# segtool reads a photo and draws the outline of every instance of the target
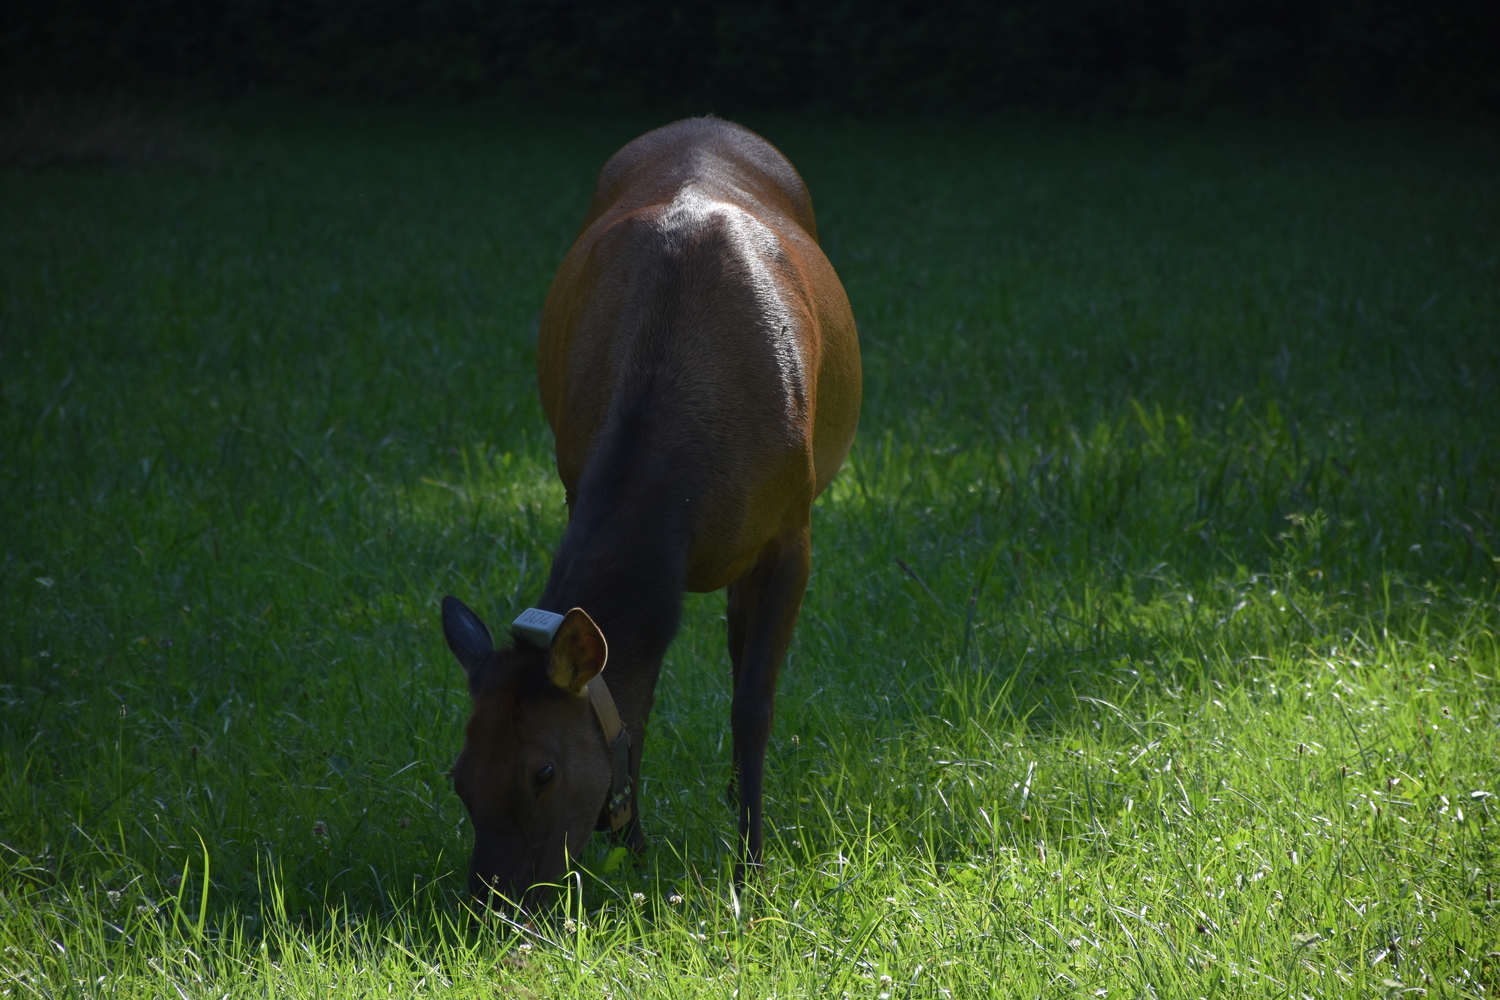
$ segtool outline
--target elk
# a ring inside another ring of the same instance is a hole
[[[497,650],[483,621],[452,595],[443,600],[444,637],[466,674],[473,708],[451,776],[475,829],[468,888],[485,902],[532,900],[563,875],[595,829],[613,831],[638,853],[646,846],[635,791],[661,663],[679,625],[684,593],[727,589],[727,640],[732,669],[731,733],[739,804],[737,881],[761,862],[763,781],[778,676],[797,621],[810,567],[810,505],[837,473],[853,440],[861,407],[861,367],[856,327],[845,292],[819,245],[809,191],[791,163],[767,141],[743,127],[713,117],[683,120],[648,133],[623,146],[601,169],[581,231],[552,282],[541,318],[536,360],[541,402],[555,438],[556,464],[567,495],[568,522],[543,594],[513,625],[509,643]]]

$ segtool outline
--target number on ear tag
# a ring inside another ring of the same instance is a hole
[[[550,648],[554,636],[564,619],[563,615],[535,608],[529,608],[513,621],[512,629],[532,644],[544,649]]]

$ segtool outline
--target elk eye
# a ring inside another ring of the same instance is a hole
[[[535,775],[535,781],[538,788],[542,788],[548,785],[553,779],[555,774],[555,770],[554,766],[549,764],[538,770]]]

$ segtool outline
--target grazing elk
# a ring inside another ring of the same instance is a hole
[[[474,708],[451,776],[475,828],[468,886],[479,897],[521,899],[530,887],[559,878],[595,829],[612,829],[637,851],[645,846],[636,799],[645,730],[664,653],[678,628],[684,592],[728,589],[728,646],[733,669],[732,736],[739,797],[740,878],[761,859],[763,776],[778,675],[797,620],[810,566],[810,505],[838,471],[855,434],[862,392],[857,332],[844,290],[819,246],[809,192],[789,161],[758,135],[724,120],[682,120],[633,140],[610,159],[597,178],[589,215],[553,281],[542,316],[537,354],[538,379],[569,507],[568,524],[543,595],[512,627],[511,643],[497,651],[484,624],[455,597],[443,599],[444,635],[468,678]]]

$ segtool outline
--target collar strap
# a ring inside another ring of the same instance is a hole
[[[611,760],[612,774],[609,796],[602,808],[597,828],[620,833],[634,817],[633,796],[629,770],[630,740],[602,674],[594,677],[586,686],[591,706],[600,725]],[[554,636],[564,619],[563,615],[530,607],[513,621],[512,630],[541,649],[549,649]]]
[[[598,826],[601,830],[606,826],[618,835],[634,817],[633,798],[629,766],[630,741],[628,732],[623,725],[612,697],[602,675],[596,675],[587,685],[590,702],[601,727],[612,761],[612,773],[610,793],[602,810]]]

